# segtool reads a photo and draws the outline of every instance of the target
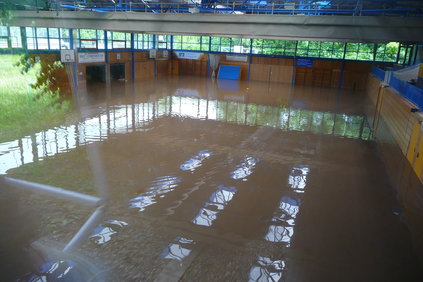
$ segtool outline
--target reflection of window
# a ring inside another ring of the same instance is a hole
[[[249,277],[249,281],[278,281],[282,278],[285,267],[285,262],[282,260],[271,260],[270,258],[258,256],[257,265],[254,265],[250,270]]]
[[[178,237],[173,240],[176,243],[172,243],[167,246],[162,252],[160,256],[165,259],[168,259],[181,261],[191,253],[191,250],[186,247],[196,243],[192,240],[181,237]]]
[[[308,167],[300,166],[292,168],[291,172],[288,179],[288,183],[291,188],[297,193],[304,193],[304,188],[306,187],[307,179],[307,175],[309,171]]]
[[[227,204],[231,201],[237,190],[233,187],[227,187],[220,185],[216,191],[210,196],[209,202],[205,203],[203,208],[201,208],[199,212],[192,221],[193,224],[204,226],[211,226],[215,219],[216,221],[218,213],[224,209]]]

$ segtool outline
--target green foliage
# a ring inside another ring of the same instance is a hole
[[[26,135],[34,133],[64,123],[64,116],[69,111],[70,103],[66,101],[61,102],[57,93],[49,90],[33,87],[37,82],[37,75],[41,69],[41,65],[37,63],[26,71],[22,71],[22,67],[16,67],[17,61],[22,61],[21,55],[0,55],[0,142],[10,141]]]

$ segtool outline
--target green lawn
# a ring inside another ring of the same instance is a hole
[[[43,92],[39,90],[32,89],[30,85],[36,82],[36,75],[39,70],[39,66],[35,65],[28,73],[21,74],[20,67],[13,66],[19,59],[21,55],[0,55],[0,143],[13,140],[64,123],[65,114],[69,111],[70,107],[68,102],[58,104],[55,96],[50,93],[43,93],[38,100],[35,97]]]

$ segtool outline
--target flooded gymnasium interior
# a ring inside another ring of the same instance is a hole
[[[297,1],[199,1],[102,1],[0,1],[0,221],[0,281],[286,281],[290,282],[423,281],[423,155],[423,64],[423,3],[419,1]]]

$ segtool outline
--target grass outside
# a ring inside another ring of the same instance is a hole
[[[21,74],[20,68],[13,65],[18,62],[21,55],[14,54],[12,55],[0,55],[0,143],[17,139],[21,137],[41,131],[64,123],[66,114],[70,108],[69,102],[58,103],[58,97],[51,92],[41,93],[45,91],[38,89],[33,89],[30,84],[35,84],[37,72],[40,70],[39,64],[32,67],[28,73]],[[34,98],[37,96],[41,97],[38,99]]]

